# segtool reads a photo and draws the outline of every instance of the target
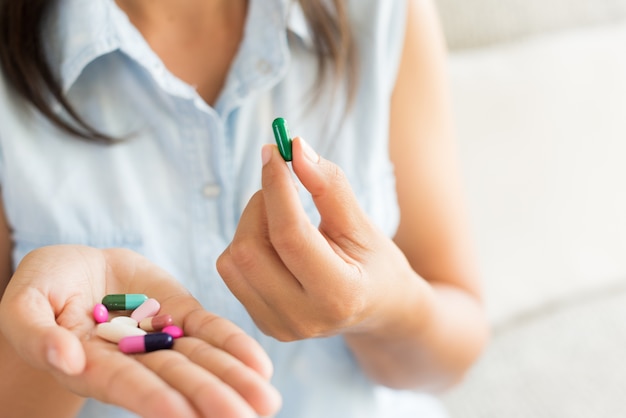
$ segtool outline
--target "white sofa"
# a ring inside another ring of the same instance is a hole
[[[626,417],[626,0],[437,0],[451,51],[450,76],[462,166],[473,229],[484,280],[488,314],[493,327],[493,339],[485,354],[460,386],[443,396],[453,418],[505,418],[516,417],[585,418]]]

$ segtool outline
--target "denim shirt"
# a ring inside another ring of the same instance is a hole
[[[289,121],[292,135],[302,135],[321,155],[339,165],[346,173],[363,209],[391,237],[399,223],[393,169],[388,157],[389,106],[404,37],[405,1],[352,0],[349,6],[359,49],[360,72],[355,103],[348,114],[341,86],[324,89],[316,102],[309,97],[316,80],[317,65],[312,38],[299,6],[287,0],[250,0],[244,37],[215,106],[207,105],[192,86],[172,75],[113,0],[61,0],[44,26],[48,58],[70,103],[87,122],[100,131],[123,139],[111,146],[77,139],[59,130],[13,94],[5,79],[0,76],[0,182],[6,213],[13,235],[15,264],[29,251],[44,245],[66,243],[105,247],[127,247],[144,255],[176,277],[211,311],[228,318],[261,342],[275,365],[273,381],[285,399],[279,418],[351,418],[416,416],[441,416],[441,410],[430,397],[380,389],[365,377],[340,337],[281,343],[260,333],[241,304],[231,294],[215,270],[216,259],[231,240],[248,199],[260,188],[261,145],[273,142],[271,120],[280,115]],[[131,416],[124,411],[89,400],[80,415],[91,418]],[[320,219],[310,198],[301,190],[302,203],[314,223]],[[406,406],[406,415],[382,405]],[[69,121],[58,105],[53,109]]]

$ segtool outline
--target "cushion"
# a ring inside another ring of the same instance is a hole
[[[483,46],[504,41],[509,41],[541,33],[571,28],[582,27],[620,21],[626,19],[626,0],[436,0],[450,49],[459,49]]]
[[[480,264],[483,273],[488,313],[492,323],[496,323],[564,298],[626,279],[626,153],[626,23],[559,32],[516,42],[457,52],[450,57],[450,78],[463,173]]]

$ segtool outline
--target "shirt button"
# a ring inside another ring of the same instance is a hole
[[[271,72],[272,68],[271,64],[267,61],[265,59],[261,59],[257,61],[256,66],[258,71],[262,74],[268,74]]]
[[[213,198],[217,197],[220,193],[221,192],[221,188],[219,185],[215,184],[207,184],[203,187],[202,191],[203,195],[207,198]]]

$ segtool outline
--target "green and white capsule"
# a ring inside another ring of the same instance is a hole
[[[286,161],[292,161],[292,141],[287,124],[286,120],[279,117],[274,120],[272,124],[273,131],[275,139],[282,157]]]
[[[135,309],[145,302],[149,298],[143,294],[111,294],[105,296],[102,300],[102,304],[106,306],[109,311],[118,310],[133,310]]]

